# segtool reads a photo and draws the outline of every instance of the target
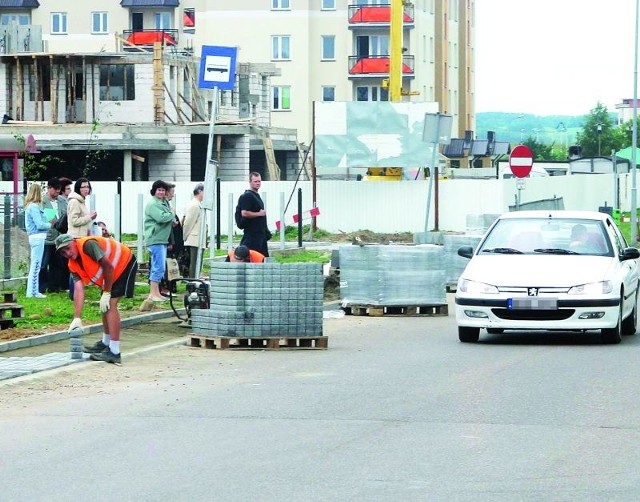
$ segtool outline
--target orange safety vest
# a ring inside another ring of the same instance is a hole
[[[111,238],[107,238],[94,236],[89,236],[76,239],[78,254],[78,260],[68,260],[68,266],[70,271],[78,275],[85,285],[92,283],[102,288],[104,284],[103,270],[100,264],[94,259],[84,252],[83,245],[90,240],[95,240],[105,254],[107,258],[112,264],[114,268],[113,283],[117,280],[130,262],[132,252],[130,248]]]
[[[253,250],[249,250],[249,253],[250,263],[260,263],[264,262],[265,256],[262,254],[258,252]],[[234,250],[233,250],[228,253],[229,261],[231,261],[231,259],[234,255]]]

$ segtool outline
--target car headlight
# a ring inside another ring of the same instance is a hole
[[[580,285],[572,287],[568,292],[568,294],[573,295],[593,295],[608,294],[613,291],[613,281],[600,281],[602,282],[597,282]]]
[[[478,294],[498,294],[498,290],[495,286],[488,284],[480,282],[473,281],[465,279],[460,279],[457,286],[458,290],[465,293]]]

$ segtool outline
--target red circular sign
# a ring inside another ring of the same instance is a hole
[[[516,178],[523,178],[528,176],[532,169],[533,161],[533,153],[530,148],[525,145],[517,145],[512,151],[509,158],[509,167]]]

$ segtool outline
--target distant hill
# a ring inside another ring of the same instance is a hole
[[[496,141],[506,141],[512,144],[517,144],[531,137],[542,143],[548,144],[552,143],[570,145],[575,143],[576,133],[581,131],[586,116],[565,116],[561,115],[541,116],[530,114],[507,113],[501,112],[483,112],[476,114],[476,126],[475,137],[483,139],[487,137],[487,131],[494,131],[496,135]]]

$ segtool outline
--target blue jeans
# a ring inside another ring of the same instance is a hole
[[[156,244],[148,246],[150,257],[150,268],[149,277],[150,281],[159,283],[163,279],[165,272],[167,253],[167,244]]]
[[[33,297],[39,294],[39,273],[41,268],[44,250],[46,233],[30,234],[28,237],[30,248],[30,264],[27,283],[26,297]]]

